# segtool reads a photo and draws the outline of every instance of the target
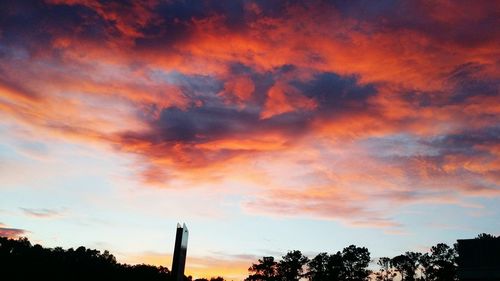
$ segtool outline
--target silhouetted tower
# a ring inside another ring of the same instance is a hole
[[[187,253],[188,229],[184,223],[182,227],[178,222],[177,227],[176,238],[172,266],[172,273],[173,281],[183,281],[184,277],[184,272]]]

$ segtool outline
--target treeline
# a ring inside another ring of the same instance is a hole
[[[139,265],[130,265],[118,263],[115,257],[107,251],[102,252],[84,247],[72,248],[65,250],[59,247],[53,248],[45,248],[38,244],[32,245],[27,238],[20,238],[16,240],[4,237],[0,237],[0,275],[2,280],[45,280],[62,281],[73,280],[77,281],[102,280],[111,281],[116,280],[125,281],[129,280],[146,281],[163,281],[170,280],[170,272],[167,268],[143,264]]]
[[[326,253],[321,253],[312,259],[310,259],[297,250],[288,252],[280,261],[275,261],[274,257],[264,257],[250,267],[248,272],[252,273],[244,281],[283,281],[281,280],[293,281],[305,278],[312,280],[366,280],[370,274],[368,267],[370,260],[370,254],[367,248],[352,245],[343,249],[343,251],[330,255]]]
[[[168,281],[172,280],[170,271],[166,267],[143,264],[137,265],[130,265],[117,262],[116,258],[107,251],[102,252],[97,250],[80,247],[76,249],[71,248],[66,250],[60,247],[52,248],[45,248],[38,244],[32,245],[30,241],[26,238],[12,239],[5,237],[0,237],[0,280],[24,281],[28,280],[75,281],[89,281],[93,280],[118,281]],[[193,281],[224,281],[223,277],[214,277],[210,279],[196,279]],[[194,279],[190,276],[185,276],[185,281],[191,281]]]
[[[409,281],[457,281],[457,270],[459,259],[456,244],[450,247],[442,242],[430,248],[430,253],[408,252],[391,258],[383,257],[373,261],[379,266],[378,270],[368,269],[372,260],[367,248],[352,245],[334,254],[321,253],[310,259],[297,250],[289,252],[278,261],[272,256],[261,258],[248,269],[250,274],[244,281],[297,281],[303,278],[312,281],[362,281],[367,280],[390,281],[396,280]],[[475,239],[500,239],[489,234],[480,234]]]
[[[320,253],[311,259],[307,257],[297,250],[289,252],[278,261],[273,257],[262,257],[248,269],[250,274],[244,281],[297,281],[304,278],[310,281],[362,281],[367,280],[390,281],[396,280],[409,281],[457,281],[457,266],[459,259],[455,245],[451,247],[445,244],[441,243],[432,247],[429,253],[408,252],[391,258],[385,257],[372,260],[367,248],[352,245],[334,254]],[[55,281],[64,280],[110,280],[171,281],[170,271],[166,267],[147,265],[130,265],[118,263],[115,257],[107,251],[102,252],[84,247],[65,249],[59,247],[53,248],[45,248],[37,244],[33,246],[27,238],[11,239],[4,237],[0,237],[0,275],[3,280],[51,280]],[[500,239],[488,234],[480,234],[476,239]],[[197,279],[193,281],[224,281],[223,277],[215,277],[210,279]],[[373,261],[377,263],[379,269],[368,268]],[[192,281],[192,276],[185,277],[185,281]]]

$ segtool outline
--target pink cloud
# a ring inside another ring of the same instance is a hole
[[[23,229],[10,228],[5,225],[1,223],[0,224],[0,236],[6,237],[9,238],[17,238],[21,236],[25,235],[29,232]]]

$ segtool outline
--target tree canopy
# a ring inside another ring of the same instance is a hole
[[[120,280],[145,280],[149,281],[170,280],[170,272],[167,268],[143,264],[137,265],[130,265],[118,263],[115,257],[107,251],[101,252],[97,250],[80,247],[76,249],[71,248],[66,250],[59,247],[53,248],[45,248],[37,244],[33,246],[27,238],[21,238],[17,240],[0,237],[0,262],[2,270],[2,278],[9,277],[4,280]]]

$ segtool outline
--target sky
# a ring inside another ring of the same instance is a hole
[[[221,275],[234,281],[244,278],[251,263],[263,256],[280,256],[296,248],[311,257],[320,252],[335,252],[351,244],[368,247],[372,258],[397,255],[406,251],[423,251],[439,242],[450,243],[485,232],[500,236],[500,3],[496,1],[263,1],[212,1],[24,0],[0,2],[0,235],[12,237],[24,236],[47,247],[85,247],[110,250],[120,262],[156,264],[170,267],[177,222],[185,222],[190,231],[186,272],[196,277]]]

